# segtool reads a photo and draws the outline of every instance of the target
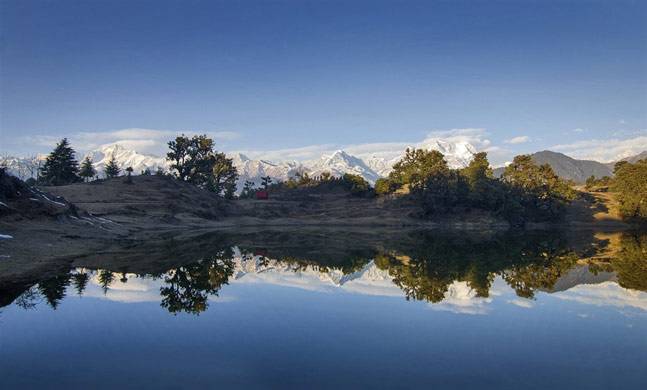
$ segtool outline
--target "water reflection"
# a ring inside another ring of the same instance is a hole
[[[510,303],[529,308],[538,292],[555,293],[557,298],[591,304],[626,305],[647,310],[647,236],[635,233],[570,237],[564,234],[480,237],[439,235],[429,231],[379,236],[359,237],[353,234],[309,233],[258,233],[243,235],[207,235],[191,242],[164,242],[157,252],[146,247],[112,258],[79,261],[88,264],[25,284],[5,285],[0,290],[4,305],[13,302],[21,308],[30,309],[42,302],[56,310],[67,295],[96,296],[125,301],[157,300],[169,313],[199,314],[209,308],[209,303],[215,301],[223,287],[230,283],[263,283],[323,291],[339,290],[368,295],[401,296],[408,300],[424,301],[436,304],[435,308],[473,314],[484,313],[483,307],[495,297],[499,288],[510,288],[516,296]]]

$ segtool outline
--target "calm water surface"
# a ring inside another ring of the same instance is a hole
[[[191,242],[168,241],[162,245],[143,245],[119,256],[99,255],[76,260],[67,268],[4,282],[0,289],[0,375],[2,388],[407,388],[415,387],[541,389],[552,388],[647,389],[647,234],[598,234],[473,237],[424,233],[367,235],[344,232],[300,233],[207,235]]]

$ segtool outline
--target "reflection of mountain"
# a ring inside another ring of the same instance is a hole
[[[621,308],[630,307],[636,308],[647,311],[647,293],[640,291],[622,288],[618,283],[609,281],[596,284],[583,284],[574,286],[568,290],[554,294],[555,297],[564,300],[576,302],[587,305],[604,306],[612,306]]]
[[[576,286],[584,284],[591,285],[612,281],[617,282],[616,274],[612,272],[605,272],[605,271],[594,273],[586,266],[577,266],[569,270],[566,274],[561,276],[554,284],[552,288],[547,291],[552,292],[556,292],[568,290]]]
[[[233,277],[236,281],[244,283],[266,283],[317,291],[330,291],[338,289],[372,295],[402,296],[401,292],[393,283],[388,271],[379,269],[373,261],[369,261],[360,269],[351,273],[346,273],[338,268],[321,267],[317,265],[266,259],[260,256],[244,256],[237,253],[233,260],[234,264],[234,270]]]

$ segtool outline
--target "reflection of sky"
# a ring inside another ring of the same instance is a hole
[[[465,282],[453,282],[442,303],[408,302],[385,275],[368,266],[353,276],[335,274],[319,276],[307,269],[298,273],[275,265],[260,272],[237,273],[210,303],[208,310],[197,316],[186,314],[170,315],[160,304],[159,289],[163,281],[126,275],[128,282],[122,283],[118,274],[105,296],[94,274],[83,297],[76,297],[71,289],[56,311],[41,303],[32,311],[9,306],[0,315],[0,373],[4,388],[66,388],[115,388],[114,377],[126,388],[309,388],[408,387],[525,389],[530,382],[540,388],[640,388],[647,379],[643,366],[647,358],[645,294],[621,289],[613,282],[579,286],[553,294],[538,292],[535,300],[520,299],[501,278],[495,278],[488,298],[478,298]],[[488,315],[459,315],[455,313]]]

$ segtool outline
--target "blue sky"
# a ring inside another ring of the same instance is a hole
[[[611,158],[611,154],[647,146],[647,1],[523,1],[507,2],[463,1],[448,2],[312,1],[26,1],[4,0],[0,3],[0,88],[0,152],[18,154],[48,151],[56,138],[69,135],[81,150],[100,141],[120,141],[118,129],[147,129],[148,133],[128,133],[146,151],[155,151],[168,134],[203,132],[213,134],[224,150],[266,151],[308,147],[325,149],[372,143],[415,143],[433,132],[480,128],[477,142],[484,142],[502,160],[512,154],[556,147],[579,157]]]

